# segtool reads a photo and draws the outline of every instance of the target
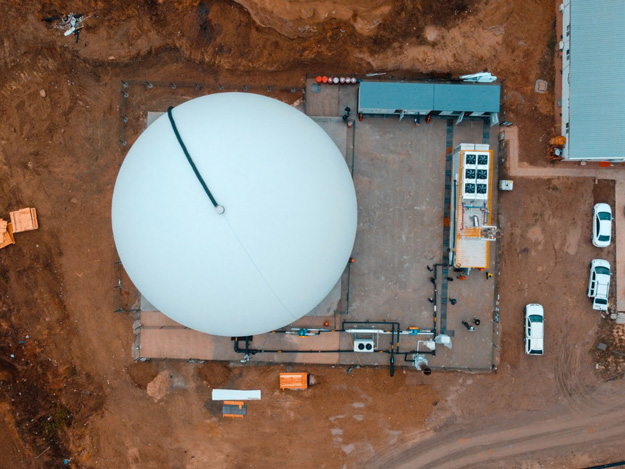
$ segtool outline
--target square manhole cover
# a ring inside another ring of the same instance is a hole
[[[546,92],[548,88],[548,83],[544,80],[539,80],[536,80],[535,86],[535,90],[537,93],[541,93],[541,94]]]

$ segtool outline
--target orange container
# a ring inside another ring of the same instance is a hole
[[[283,389],[302,390],[307,389],[308,385],[308,372],[301,372],[299,373],[280,373],[280,388]]]

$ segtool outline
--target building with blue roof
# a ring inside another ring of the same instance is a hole
[[[498,113],[500,109],[500,84],[462,83],[423,83],[362,81],[359,88],[358,113],[364,115],[398,115],[401,119],[405,116],[417,116],[436,115],[457,117],[459,123],[465,116],[489,118],[493,124],[498,122]]]
[[[577,160],[625,161],[625,123],[621,114],[625,108],[625,53],[623,47],[625,43],[625,2],[621,0],[602,0],[599,4],[594,0],[565,0],[560,7],[563,17],[563,32],[560,47],[562,54],[562,134],[568,138],[563,153],[564,160]]]

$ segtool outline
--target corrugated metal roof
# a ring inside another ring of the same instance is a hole
[[[369,82],[365,81],[360,83],[359,96],[359,112],[393,112],[397,110],[455,111],[476,112],[498,112],[500,100],[500,84],[472,84],[468,83],[450,84],[387,82]]]
[[[625,158],[625,120],[623,116],[625,109],[625,29],[625,2],[621,0],[602,0],[599,4],[594,0],[572,0],[571,5],[570,93],[570,102],[569,158],[580,159]]]
[[[455,264],[463,267],[482,268],[488,268],[488,250],[489,246],[488,241],[480,239],[476,239],[458,238],[456,246]]]
[[[395,111],[399,109],[434,110],[434,94],[433,89],[434,85],[429,83],[402,83],[380,82],[365,82],[360,82],[359,93],[359,109],[382,109]]]
[[[498,112],[500,108],[500,85],[460,84],[436,84],[434,88],[434,109],[438,111],[454,111],[477,112]]]

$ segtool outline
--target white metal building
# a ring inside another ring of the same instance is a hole
[[[565,0],[560,7],[563,18],[563,36],[559,46],[562,53],[562,134],[568,138],[563,153],[564,159],[571,160],[625,161],[625,121],[622,116],[625,105],[625,47],[625,0]]]

